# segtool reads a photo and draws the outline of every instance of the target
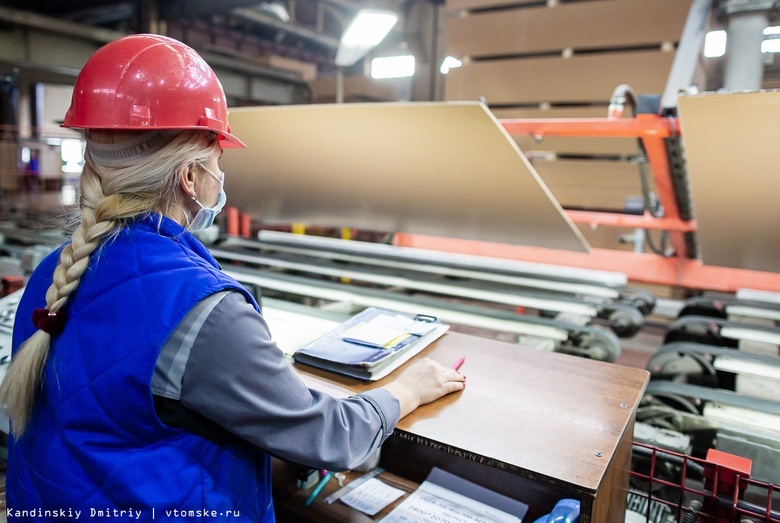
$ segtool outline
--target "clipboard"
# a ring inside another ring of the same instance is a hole
[[[301,348],[293,354],[293,359],[298,362],[360,379],[372,381],[385,376],[417,354],[447,331],[449,326],[442,324],[437,318],[427,315],[411,315],[379,308],[371,307],[354,316],[336,328]]]

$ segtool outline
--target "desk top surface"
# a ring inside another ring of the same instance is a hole
[[[645,389],[649,376],[646,371],[557,353],[542,352],[507,343],[449,332],[411,361],[427,356],[449,367],[461,356],[467,358],[461,370],[467,377],[466,389],[419,408],[399,422],[395,437],[418,437],[427,444],[441,444],[447,451],[521,473],[542,475],[586,491],[596,491],[620,442]],[[389,383],[397,374],[372,383],[362,382],[302,365],[295,364],[307,385],[338,396],[350,395]]]

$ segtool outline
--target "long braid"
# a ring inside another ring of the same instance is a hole
[[[107,198],[103,194],[97,175],[90,169],[86,169],[82,175],[82,203],[81,222],[74,232],[70,243],[62,249],[57,267],[54,272],[53,281],[46,293],[46,302],[48,311],[56,313],[64,309],[69,297],[78,287],[81,277],[88,266],[90,257],[102,239],[114,229],[116,221],[110,220],[96,221],[96,214],[93,210],[94,204],[98,202],[98,208]],[[14,356],[13,361],[0,387],[0,400],[12,422],[12,434],[18,438],[23,434],[31,414],[51,345],[51,335],[43,330],[38,330],[20,348]]]
[[[74,230],[70,243],[63,248],[53,275],[53,282],[46,291],[47,312],[56,314],[64,310],[69,298],[78,287],[82,276],[89,265],[91,256],[105,238],[116,232],[126,220],[143,213],[155,211],[163,213],[178,205],[176,195],[178,171],[189,163],[204,161],[213,154],[217,143],[214,138],[198,131],[184,131],[156,156],[132,166],[112,168],[101,167],[93,159],[88,148],[85,155],[85,167],[81,177],[81,217],[78,227]],[[41,383],[44,368],[50,352],[52,336],[40,328],[14,354],[10,367],[0,387],[0,402],[11,420],[13,437],[19,438],[24,432],[31,415]],[[126,139],[127,135],[108,132],[91,138],[110,140]]]
[[[47,307],[51,312],[56,312],[62,309],[71,293],[78,287],[81,277],[89,264],[90,256],[105,236],[115,229],[116,220],[109,218],[98,221],[96,218],[97,214],[93,209],[103,206],[104,200],[114,200],[114,198],[104,196],[98,180],[92,176],[86,176],[82,185],[82,201],[81,222],[73,233],[70,243],[63,248],[58,265],[54,271],[53,282],[46,294]]]

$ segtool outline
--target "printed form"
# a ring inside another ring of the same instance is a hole
[[[372,478],[354,489],[340,499],[347,505],[372,517],[388,505],[403,495],[404,491],[391,486],[376,478]]]
[[[428,522],[447,523],[520,523],[528,508],[525,504],[479,486],[439,469],[435,468],[419,488],[382,519],[381,523],[424,523]]]

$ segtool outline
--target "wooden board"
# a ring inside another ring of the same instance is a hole
[[[229,203],[261,221],[345,227],[392,232],[406,232],[554,248],[585,252],[589,249],[575,226],[570,222],[531,165],[489,111],[478,102],[461,103],[353,104],[242,108],[231,111],[230,120],[233,132],[250,146],[247,150],[226,150],[221,161]]]
[[[714,94],[679,97],[679,108],[683,140],[703,263],[713,265],[765,271],[780,272],[780,234],[777,227],[780,222],[780,206],[777,199],[780,194],[780,178],[777,171],[780,160],[780,151],[777,144],[777,122],[780,115],[780,91]]]
[[[475,100],[483,96],[489,105],[549,102],[607,102],[619,84],[628,84],[639,94],[662,94],[674,57],[672,52],[636,51],[573,56],[569,58],[552,57],[525,59],[504,59],[469,63],[452,70],[446,75],[445,100]]]
[[[475,13],[468,16],[452,16],[447,18],[447,54],[457,57],[470,57],[523,54],[556,51],[568,48],[579,49],[592,49],[657,45],[660,50],[661,43],[679,41],[692,0],[605,0],[564,4],[550,8],[545,6]]]

